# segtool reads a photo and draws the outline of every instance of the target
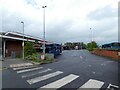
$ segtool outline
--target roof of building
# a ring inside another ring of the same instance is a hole
[[[43,43],[43,40],[37,37],[36,37],[29,35],[18,32],[10,32],[12,31],[8,32],[4,33],[6,32],[0,32],[0,37],[9,39],[22,40],[27,41],[36,42],[37,41],[39,43]],[[47,43],[51,43],[53,42],[45,41]],[[23,38],[24,36],[24,40]]]

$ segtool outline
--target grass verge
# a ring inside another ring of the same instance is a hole
[[[28,60],[39,63],[39,64],[43,64],[55,62],[57,60],[55,59],[54,59],[53,55],[49,54],[46,54],[45,56],[45,60],[41,60],[41,53],[35,53],[31,55],[29,55],[26,57],[24,58],[27,60]]]

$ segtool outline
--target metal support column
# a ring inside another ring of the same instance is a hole
[[[5,59],[6,55],[6,42],[7,41],[3,40],[3,59]]]

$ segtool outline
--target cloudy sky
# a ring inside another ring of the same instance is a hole
[[[94,40],[99,44],[101,44],[111,42],[118,41],[118,1],[120,0],[1,0],[0,3],[0,12],[2,12],[2,21],[0,24],[2,23],[2,28],[1,30],[5,32],[10,31],[22,32],[22,26],[21,21],[24,21],[25,25],[25,34],[26,34],[41,38],[43,37],[43,10],[42,6],[47,4],[47,8],[45,9],[46,25],[46,39],[50,41],[59,43],[70,42],[84,42],[86,43],[91,41],[91,37],[93,36],[93,40]]]

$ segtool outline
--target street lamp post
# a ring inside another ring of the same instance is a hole
[[[42,6],[43,10],[43,39],[44,43],[43,45],[43,49],[44,59],[45,57],[45,8],[48,6]]]
[[[90,27],[91,35],[91,50],[92,48],[92,41],[93,43],[92,31]]]
[[[92,29],[90,27],[91,35],[91,43],[93,40]]]
[[[23,42],[22,44],[23,48],[23,56],[22,54],[23,58],[24,61],[24,23],[25,22],[21,21],[21,24],[23,24],[23,29],[22,27],[23,31]]]

